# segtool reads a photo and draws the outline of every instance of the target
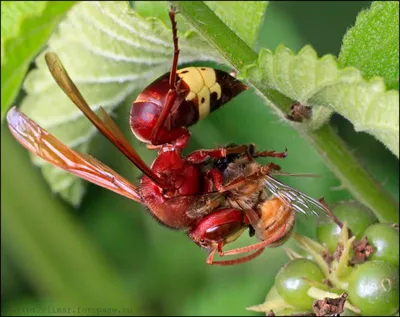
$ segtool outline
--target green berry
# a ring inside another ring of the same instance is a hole
[[[307,292],[310,286],[307,280],[322,282],[324,278],[324,276],[318,265],[313,261],[302,258],[300,259],[296,259],[291,261],[282,268],[275,278],[275,285],[279,294],[286,302],[294,307],[302,309],[311,310],[314,299],[308,296]]]
[[[399,310],[399,272],[397,267],[383,261],[368,261],[356,267],[349,279],[349,285],[348,289],[349,299],[352,304],[360,309],[362,315],[377,316],[392,315]]]
[[[350,310],[346,308],[344,308],[343,312],[339,315],[342,316],[358,316],[360,315],[356,313],[351,310]]]
[[[399,267],[399,231],[394,228],[388,224],[379,223],[369,226],[364,233],[367,238],[369,243],[374,247],[374,251],[371,255],[369,259],[372,260],[382,260],[392,264]]]
[[[357,202],[353,201],[347,201],[338,204],[332,208],[332,211],[341,222],[346,220],[350,229],[357,239],[361,239],[363,234],[367,227],[379,221],[369,209]],[[332,221],[321,223],[317,224],[317,231],[316,235],[319,242],[327,246],[328,250],[333,253],[336,249],[341,230],[339,226]]]

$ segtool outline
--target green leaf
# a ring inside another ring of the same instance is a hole
[[[399,89],[399,5],[398,1],[375,1],[369,10],[365,10],[359,13],[354,27],[348,30],[344,37],[339,58],[339,64],[341,67],[350,66],[354,66],[361,70],[364,77],[368,79],[374,76],[379,76],[384,77],[387,89]]]
[[[244,2],[236,1],[206,1],[204,2],[214,13],[220,19],[247,44],[253,48],[257,39],[258,33],[263,21],[268,2],[269,1],[248,1]],[[170,24],[168,13],[168,3],[164,1],[136,1],[134,4],[135,10],[141,15],[148,17],[153,17],[155,16],[163,21],[166,25]],[[184,32],[193,32],[192,28],[184,22],[184,20],[179,13],[176,18],[178,23],[178,31],[180,28]],[[240,24],[236,22],[240,20]]]
[[[399,102],[398,91],[387,91],[382,78],[375,77],[369,81],[365,80],[356,68],[339,69],[336,58],[329,54],[319,59],[313,47],[305,46],[297,55],[282,45],[277,48],[275,54],[265,48],[261,50],[256,64],[247,68],[247,79],[268,95],[271,91],[276,91],[302,104],[317,107],[309,126],[315,129],[325,123],[332,111],[339,113],[353,123],[355,130],[369,133],[386,145],[398,158],[399,154]]]
[[[259,29],[263,21],[268,2],[269,1],[203,1],[207,6],[214,11],[215,14],[250,47],[254,47],[258,34]]]
[[[131,10],[126,2],[81,2],[74,7],[60,24],[55,34],[49,39],[48,46],[36,59],[37,68],[29,73],[24,84],[27,95],[21,106],[22,111],[63,142],[76,150],[87,153],[89,149],[90,141],[96,133],[95,128],[57,85],[48,70],[44,60],[45,51],[53,51],[58,54],[65,67],[87,101],[95,112],[101,106],[110,112],[136,90],[144,88],[144,86],[170,69],[173,51],[173,45],[166,3],[143,2],[138,5],[141,12],[147,12],[150,8],[152,12],[159,12],[163,14],[162,20],[154,17],[146,18]],[[53,192],[58,193],[67,201],[76,206],[81,202],[87,183],[49,164],[32,155],[33,162],[41,167],[44,176],[50,185]],[[202,60],[210,60],[221,61],[217,54],[196,34],[190,31],[181,17],[178,17],[179,29],[180,63],[185,63]]]
[[[205,1],[205,3],[222,21],[228,25],[230,29],[238,35],[244,42],[253,47],[256,41],[259,29],[263,21],[268,1],[248,1],[244,2],[234,1]],[[156,16],[160,19],[167,25],[170,23],[168,15],[168,3],[164,1],[160,2],[158,1],[135,1],[134,6],[135,10],[140,14],[147,17],[152,17]],[[185,31],[191,30],[190,26],[186,24],[181,24],[179,19],[185,20],[178,14],[177,16],[178,22],[178,29],[182,29]],[[241,21],[241,23],[237,23],[237,21]]]
[[[56,2],[44,1],[2,1],[1,6],[1,75],[1,86],[2,90],[1,99],[1,118],[3,118],[7,110],[17,95],[24,77],[31,61],[40,50],[47,40],[56,24],[63,15],[67,11],[75,4],[75,1],[60,1]]]

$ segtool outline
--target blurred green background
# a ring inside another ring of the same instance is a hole
[[[209,267],[205,262],[207,254],[189,240],[184,233],[170,230],[161,226],[139,205],[107,190],[91,185],[81,206],[76,210],[50,192],[38,168],[32,167],[27,152],[11,137],[7,128],[3,124],[1,136],[2,228],[1,286],[2,315],[39,315],[65,315],[65,311],[56,312],[56,308],[81,307],[79,313],[89,315],[98,314],[88,308],[109,307],[122,308],[120,315],[257,315],[244,309],[249,306],[261,303],[274,281],[274,276],[287,259],[283,247],[266,250],[259,258],[242,265],[230,267]],[[192,128],[193,137],[187,152],[199,148],[210,148],[231,142],[240,143],[254,142],[259,148],[281,151],[288,147],[288,158],[279,162],[286,172],[320,173],[321,178],[281,178],[284,182],[301,190],[314,197],[325,196],[329,204],[351,197],[327,168],[318,153],[291,128],[274,115],[250,89],[232,102]],[[257,46],[274,49],[280,42],[297,52],[304,44],[311,44],[320,55],[331,53],[337,56],[346,30],[354,24],[358,11],[369,7],[370,1],[322,2],[270,2]],[[377,141],[364,133],[355,133],[350,123],[335,114],[331,121],[339,133],[350,145],[359,159],[383,186],[398,199],[398,183],[399,175],[398,160]],[[93,146],[93,155],[132,181],[136,181],[139,175],[133,166],[102,136],[96,136]],[[156,153],[148,151],[132,137],[127,122],[131,100],[117,109],[117,122],[134,146],[149,164]],[[315,232],[315,220],[299,215],[295,231],[312,237]],[[257,242],[244,234],[231,248]]]

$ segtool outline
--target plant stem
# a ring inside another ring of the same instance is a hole
[[[292,125],[303,137],[313,144],[323,158],[325,163],[335,174],[341,182],[357,200],[370,208],[381,222],[399,222],[398,204],[371,176],[354,156],[345,144],[333,131],[328,122],[318,130],[305,130],[299,125]],[[258,54],[243,41],[217,17],[211,9],[202,1],[171,1],[177,8],[182,15],[192,26],[201,35],[234,67],[239,70],[245,66],[253,63],[258,59]],[[249,83],[265,98],[269,105],[283,117],[291,103],[290,99],[276,91],[264,91],[250,81]]]
[[[398,204],[392,196],[386,191],[380,185],[369,173],[354,156],[342,139],[335,133],[329,124],[324,124],[319,130],[303,132],[304,137],[309,140],[317,149],[323,158],[326,164],[341,182],[343,186],[349,190],[355,199],[371,209],[376,215],[380,222],[393,222],[398,223],[399,219]]]
[[[172,4],[177,7],[180,13],[209,43],[212,46],[233,66],[237,69],[241,68],[245,65],[254,63],[258,59],[258,54],[254,51],[215,15],[213,11],[202,1],[171,1]]]

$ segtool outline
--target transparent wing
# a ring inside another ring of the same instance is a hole
[[[304,214],[308,216],[311,215],[316,216],[321,219],[330,218],[330,211],[319,201],[298,190],[291,187],[282,183],[271,176],[267,175],[265,180],[265,184],[267,188],[271,193],[279,198],[286,204],[291,207],[296,211]]]
[[[179,206],[179,207],[184,206],[186,207],[186,213],[189,218],[196,219],[204,216],[208,214],[217,208],[223,203],[225,198],[223,194],[216,192],[211,193],[192,195],[186,195],[174,197],[169,199],[158,208],[165,208],[169,210]]]
[[[68,147],[24,114],[13,107],[7,114],[7,121],[11,132],[18,142],[31,152],[53,165],[95,184],[108,189],[133,200],[142,203],[142,199],[138,192],[137,187],[110,168],[93,157],[86,154],[77,152]]]

